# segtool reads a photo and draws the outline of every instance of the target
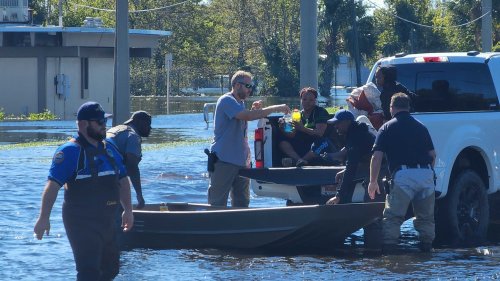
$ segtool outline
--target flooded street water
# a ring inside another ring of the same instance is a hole
[[[479,248],[455,249],[438,249],[432,254],[421,254],[415,248],[416,237],[410,220],[403,225],[402,247],[406,250],[395,256],[377,256],[364,253],[360,244],[361,230],[346,241],[346,250],[326,256],[303,255],[299,256],[270,256],[236,253],[214,250],[162,250],[136,249],[122,253],[120,273],[116,280],[342,280],[500,280],[500,245],[494,244]],[[46,121],[40,122],[0,122],[0,189],[3,193],[0,208],[0,280],[74,280],[75,272],[72,254],[62,223],[61,210],[63,191],[60,192],[51,215],[51,233],[40,242],[33,237],[33,227],[39,212],[41,194],[45,183],[54,150],[76,132],[75,121]],[[152,135],[144,140],[143,160],[140,164],[145,201],[151,203],[181,201],[185,202],[206,203],[206,193],[208,182],[206,170],[206,157],[202,150],[209,145],[212,134],[212,126],[207,130],[199,109],[201,104],[211,101],[203,100],[192,109],[185,110],[192,113],[165,115],[160,110],[154,113]],[[281,206],[285,204],[282,200],[258,197],[252,195],[251,206]],[[133,110],[142,109],[153,111],[149,106],[134,104]],[[256,126],[256,122],[251,122],[249,133]]]

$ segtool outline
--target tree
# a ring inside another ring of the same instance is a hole
[[[387,56],[402,52],[409,53],[447,51],[448,45],[444,39],[440,28],[431,28],[436,25],[437,21],[442,15],[440,10],[436,10],[430,0],[387,0],[386,3],[389,8],[376,10],[374,14],[375,34],[377,38],[376,49],[377,56]]]
[[[320,63],[320,81],[319,86],[321,94],[325,96],[329,96],[333,78],[333,72],[338,63],[339,54],[350,54],[351,59],[356,56],[355,41],[358,40],[359,52],[366,57],[370,55],[374,52],[373,46],[374,42],[372,18],[366,15],[366,9],[361,2],[355,1],[331,0],[322,0],[320,7],[320,22],[319,27],[320,49],[322,54],[326,54],[326,56]],[[357,40],[354,36],[355,32],[353,27],[354,20],[357,21]],[[356,19],[353,18],[353,7],[354,13]]]
[[[337,0],[323,0],[320,4],[320,12],[319,35],[321,44],[319,44],[321,51],[327,56],[320,62],[319,89],[320,93],[324,96],[329,96],[333,78],[333,72],[335,67],[338,63],[338,54],[343,46],[343,41],[341,37],[345,29],[347,29],[352,18],[351,13],[350,6],[347,1]]]
[[[45,1],[39,0],[33,0],[35,1],[30,1],[29,6],[30,9],[32,9],[32,20],[33,24],[38,25],[42,25],[46,19],[47,17],[47,10],[45,6]]]

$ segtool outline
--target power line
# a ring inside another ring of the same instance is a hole
[[[129,13],[138,13],[149,12],[167,9],[184,4],[188,2],[195,1],[193,0],[188,0],[174,4],[166,6],[148,9],[138,10],[129,11]],[[87,8],[90,9],[99,11],[110,12],[114,12],[117,10],[111,9],[109,9],[99,8],[91,6],[79,4],[74,4],[76,3],[72,4],[77,7]]]
[[[428,28],[445,29],[447,28],[460,27],[464,26],[469,25],[481,19],[491,13],[491,11],[487,11],[487,12],[478,17],[477,18],[462,24],[456,25],[446,26],[442,26],[428,25],[415,22],[399,16],[396,14],[392,14],[390,15],[398,19],[412,24],[418,26]],[[372,1],[368,0],[364,1],[368,2],[377,8],[382,10],[386,10],[385,9]],[[386,11],[387,14],[391,13],[388,11]]]
[[[390,15],[398,19],[412,24],[418,26],[428,28],[434,28],[443,29],[452,27],[460,27],[464,26],[469,25],[481,19],[491,13],[491,11],[488,11],[477,18],[462,24],[457,25],[445,26],[441,26],[429,25],[423,24],[406,19],[397,15],[392,14]],[[181,5],[194,0],[188,0],[181,2],[166,6],[148,9],[129,11],[129,13],[138,13],[149,12],[167,9],[177,6]],[[82,7],[99,11],[110,12],[115,12],[115,9],[109,9],[99,8],[91,6],[79,4],[72,4],[78,7]],[[385,9],[379,6],[378,4],[370,0],[364,0],[372,5],[376,8],[383,10]],[[387,10],[386,13],[390,13]]]
[[[452,27],[460,27],[464,26],[469,25],[479,20],[487,15],[491,13],[491,11],[488,11],[479,17],[473,20],[462,24],[449,26],[438,26],[428,25],[417,23],[395,15],[394,16],[399,19],[406,22],[411,23],[418,26],[429,28],[433,28],[444,29]]]

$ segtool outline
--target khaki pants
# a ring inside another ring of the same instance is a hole
[[[415,217],[413,223],[416,230],[419,234],[419,240],[423,243],[432,243],[435,237],[434,208],[435,200],[433,176],[433,171],[429,169],[408,169],[397,172],[394,178],[394,182],[390,192],[386,197],[386,204],[383,215],[383,244],[398,244],[400,233],[400,226],[404,221],[407,210],[410,203],[412,204]]]
[[[218,160],[215,164],[214,172],[210,173],[210,184],[208,190],[208,203],[215,206],[227,206],[228,196],[231,195],[231,207],[248,207],[250,199],[249,184],[249,180],[239,176],[239,171],[242,167]]]

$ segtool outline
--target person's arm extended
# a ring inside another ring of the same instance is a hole
[[[368,187],[368,191],[369,195],[372,200],[375,198],[375,192],[380,195],[380,188],[378,184],[378,178],[384,153],[381,151],[375,151],[372,156],[371,162],[370,165],[370,181]]]
[[[49,235],[50,229],[50,214],[54,204],[57,198],[58,192],[61,187],[58,183],[52,180],[48,180],[45,186],[44,191],[42,197],[42,203],[39,217],[34,227],[34,232],[38,240],[42,240],[43,234]]]
[[[126,161],[125,160],[125,165],[126,167],[128,176],[129,176],[135,191],[138,203],[137,208],[140,209],[144,207],[145,201],[143,197],[139,166],[138,167],[140,160],[141,162],[141,158],[136,155],[131,153],[127,153],[125,157]]]
[[[119,180],[119,184],[120,200],[122,207],[124,210],[122,214],[122,222],[121,226],[123,227],[123,231],[126,232],[132,229],[134,222],[134,220],[132,210],[131,197],[129,179],[128,177],[124,177]]]
[[[274,105],[266,107],[262,109],[248,110],[244,110],[236,114],[235,118],[238,119],[248,121],[256,120],[267,116],[272,113],[277,112],[289,113],[290,112],[290,108],[285,104],[280,104],[282,105]]]

